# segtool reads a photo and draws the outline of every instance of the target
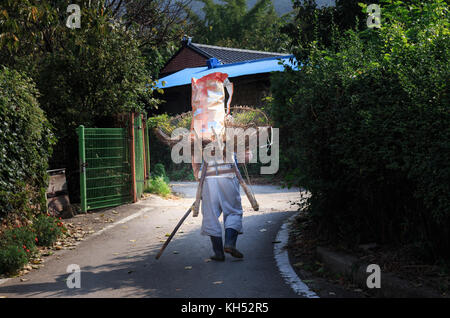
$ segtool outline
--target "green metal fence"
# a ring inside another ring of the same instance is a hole
[[[135,145],[135,169],[136,191],[138,199],[143,193],[145,180],[144,171],[145,168],[144,155],[143,127],[141,116],[137,115],[134,120],[134,139]]]
[[[145,115],[144,124],[145,122],[144,133],[145,135],[144,144],[146,156],[145,157],[146,177],[146,181],[149,180],[150,176],[150,148],[149,133],[147,121],[147,117]],[[147,183],[144,185],[147,186]]]
[[[123,128],[85,128],[81,125],[78,129],[80,161],[80,166],[81,210],[84,211],[100,208],[121,205],[132,201],[131,182],[131,176],[128,132]]]
[[[133,202],[135,189],[137,200],[143,195],[150,164],[148,132],[143,115],[135,114],[133,123],[134,137],[133,142],[130,134],[131,130],[127,128],[87,128],[80,126],[77,130],[79,138],[80,177],[81,209],[83,211],[120,205],[126,203]],[[134,154],[135,162],[134,169],[135,185],[133,184],[131,159],[132,147],[134,144]]]

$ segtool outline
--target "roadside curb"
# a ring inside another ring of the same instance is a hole
[[[289,226],[295,218],[296,214],[285,220],[277,234],[276,238],[276,242],[274,245],[274,256],[279,270],[286,283],[291,287],[296,294],[308,298],[320,298],[315,292],[311,291],[307,285],[300,279],[292,267],[289,258],[287,248],[289,237]]]
[[[419,288],[415,286],[410,282],[399,278],[391,273],[385,273],[381,272],[381,288],[368,289],[366,283],[370,273],[366,272],[367,266],[370,264],[364,264],[356,257],[339,252],[323,247],[317,247],[316,252],[317,258],[321,260],[326,268],[333,273],[348,277],[351,281],[363,288],[374,292],[374,297],[399,298],[442,298],[444,297],[434,290],[424,287]]]

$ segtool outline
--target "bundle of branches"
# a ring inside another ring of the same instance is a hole
[[[271,123],[267,115],[262,111],[258,109],[246,106],[236,106],[230,108],[230,114],[225,117],[225,128],[239,128],[232,131],[234,140],[235,151],[239,144],[245,143],[244,147],[247,149],[249,147],[251,137],[257,137],[263,130],[267,134],[271,127]],[[165,115],[160,116],[156,122],[154,129],[156,134],[162,142],[171,147],[187,137],[191,138],[191,133],[192,111],[172,117]],[[202,144],[203,148],[215,141],[213,136],[212,139],[202,138]],[[224,146],[228,140],[226,133],[216,132],[221,136]],[[176,131],[177,128],[185,128],[182,130]],[[191,147],[194,147],[193,142]]]

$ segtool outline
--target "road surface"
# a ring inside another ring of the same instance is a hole
[[[197,183],[173,183],[173,190],[184,196],[177,200],[165,200],[155,197],[130,205],[136,211],[127,218],[110,225],[105,229],[90,236],[74,249],[57,251],[54,255],[45,258],[44,266],[21,277],[12,278],[0,284],[0,296],[11,298],[16,297],[168,297],[196,298],[200,297],[235,298],[280,298],[299,297],[281,276],[274,257],[274,241],[283,222],[295,213],[296,206],[291,204],[299,197],[298,189],[282,189],[276,186],[252,186],[260,206],[260,212],[254,212],[243,192],[241,193],[244,210],[244,234],[239,236],[237,246],[245,255],[243,260],[234,259],[227,254],[225,262],[215,262],[208,259],[212,253],[209,237],[200,235],[201,213],[198,218],[188,217],[159,260],[154,259],[166,238],[194,200]],[[68,288],[66,281],[69,275],[66,268],[71,264],[77,264],[80,269],[81,288]]]

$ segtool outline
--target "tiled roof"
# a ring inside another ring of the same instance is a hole
[[[211,68],[207,66],[188,68],[186,68],[177,72],[159,79],[156,87],[161,88],[170,88],[170,87],[186,85],[190,84],[192,78],[200,78],[214,72],[219,72],[226,73],[231,78],[248,75],[267,73],[284,71],[286,66],[289,66],[295,69],[299,69],[296,61],[293,55],[285,55],[281,56],[273,57],[262,59],[215,66]]]
[[[232,48],[222,47],[188,42],[186,45],[206,57],[210,58],[214,57],[218,59],[222,64],[229,64],[248,61],[252,61],[256,60],[280,56],[286,56],[286,54],[278,53],[257,51],[251,50]]]

